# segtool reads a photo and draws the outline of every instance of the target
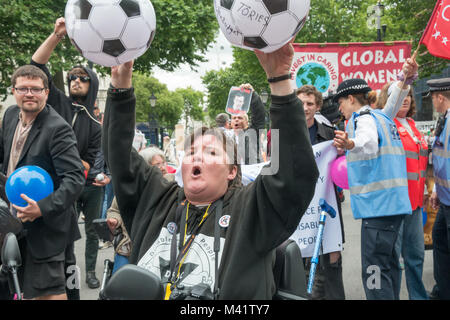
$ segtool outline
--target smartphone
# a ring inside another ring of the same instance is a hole
[[[99,238],[104,241],[112,241],[114,237],[109,228],[107,224],[106,219],[96,219],[94,220],[93,221],[94,227],[96,231]]]

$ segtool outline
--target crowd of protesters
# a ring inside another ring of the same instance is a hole
[[[200,128],[185,138],[181,158],[167,137],[164,148],[149,146],[144,135],[135,128],[135,96],[132,84],[133,61],[111,68],[111,80],[104,115],[97,106],[98,77],[90,67],[76,66],[67,73],[68,95],[55,85],[46,65],[54,50],[66,33],[64,19],[59,18],[52,33],[33,54],[30,64],[17,69],[12,78],[12,92],[18,104],[8,108],[2,121],[1,140],[2,173],[7,177],[24,164],[41,166],[50,173],[56,189],[50,196],[37,202],[24,195],[27,205],[22,208],[3,199],[14,218],[21,221],[24,229],[17,234],[24,263],[19,277],[24,299],[80,299],[79,287],[68,286],[76,263],[74,242],[82,238],[77,223],[83,213],[86,234],[84,279],[90,289],[97,288],[101,285],[95,273],[99,240],[93,221],[105,217],[113,235],[120,229],[121,239],[114,245],[116,268],[120,257],[158,275],[165,288],[165,299],[171,299],[181,288],[204,285],[214,299],[273,299],[276,285],[272,268],[275,250],[293,234],[313,197],[319,173],[311,146],[331,140],[338,156],[346,155],[350,205],[354,218],[361,220],[361,281],[367,300],[395,300],[400,298],[401,277],[403,268],[410,300],[450,299],[450,124],[450,78],[427,81],[434,109],[441,115],[431,136],[419,131],[413,118],[416,106],[412,84],[417,77],[418,65],[414,59],[406,59],[397,82],[387,83],[379,93],[372,90],[364,79],[348,79],[339,83],[337,91],[325,97],[311,84],[295,89],[288,76],[293,57],[292,41],[273,53],[254,52],[268,79],[271,92],[270,131],[265,133],[266,111],[261,99],[250,83],[241,84],[240,88],[252,91],[249,112],[217,114],[215,128]],[[341,251],[321,254],[315,284],[310,299],[345,299]],[[426,237],[422,220],[423,210],[435,210],[436,215],[432,232],[433,268],[436,284],[430,297],[422,281]],[[257,175],[251,183],[243,183],[243,166],[273,162],[276,155],[279,169],[267,175]],[[0,294],[3,299],[12,299],[14,291],[9,278],[0,277]],[[341,222],[343,190],[335,185],[334,192]],[[371,282],[373,266],[379,273],[379,281]],[[309,258],[302,261],[307,273],[312,265]],[[208,254],[200,255],[200,246],[207,248]],[[330,113],[321,114],[324,104]],[[340,232],[343,240],[345,233],[341,224]],[[199,270],[188,269],[195,264]]]

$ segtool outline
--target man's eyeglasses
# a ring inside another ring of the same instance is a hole
[[[88,76],[78,76],[76,75],[72,74],[68,76],[68,80],[71,81],[73,81],[79,78],[81,82],[85,83],[89,81],[90,79],[90,77]]]
[[[42,93],[45,88],[33,88],[21,87],[17,87],[19,88],[14,88],[17,93],[23,95],[27,94],[29,92],[34,95],[37,95]]]

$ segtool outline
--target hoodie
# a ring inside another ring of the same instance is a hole
[[[275,289],[273,270],[273,261],[275,249],[291,236],[297,227],[314,194],[318,173],[306,125],[305,115],[300,100],[293,94],[286,96],[272,96],[271,118],[273,128],[280,129],[279,149],[280,153],[278,170],[270,175],[261,175],[252,183],[244,187],[229,188],[223,197],[223,209],[220,218],[220,250],[218,260],[218,285],[220,289],[219,299],[272,299]],[[170,264],[170,246],[173,232],[179,237],[181,226],[176,214],[177,208],[186,205],[184,190],[175,183],[166,181],[158,168],[148,165],[132,147],[135,116],[135,97],[132,90],[121,91],[109,89],[104,122],[103,149],[106,162],[114,177],[113,184],[120,213],[133,245],[129,261],[159,275],[162,282],[166,282]],[[215,211],[214,208],[201,226],[181,269],[181,283],[187,287],[202,283],[214,288],[216,279],[214,251]],[[187,218],[187,234],[191,233],[191,225],[198,225],[205,209],[190,206]]]
[[[96,157],[101,147],[101,125],[91,118],[95,118],[93,111],[99,87],[99,82],[95,73],[90,68],[82,66],[76,66],[84,69],[90,78],[90,86],[85,100],[80,103],[69,97],[54,84],[50,73],[46,65],[37,63],[31,60],[31,64],[41,69],[48,77],[50,90],[47,103],[61,115],[73,128],[77,141],[77,146],[81,159],[87,162],[91,168],[94,166]],[[76,114],[78,114],[73,125],[72,123]],[[86,108],[76,106],[78,103]]]

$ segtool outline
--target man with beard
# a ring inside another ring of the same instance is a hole
[[[79,154],[85,168],[86,177],[89,169],[93,167],[97,156],[100,151],[101,141],[101,127],[99,123],[95,118],[93,111],[97,95],[99,82],[97,76],[90,68],[82,66],[75,66],[67,75],[69,94],[68,98],[64,92],[57,88],[52,80],[50,73],[46,65],[52,53],[58,44],[64,37],[67,33],[64,18],[58,18],[55,23],[54,30],[32,56],[31,64],[36,66],[45,72],[49,80],[49,93],[47,103],[53,107],[72,127],[75,133]],[[86,270],[88,275],[86,282],[92,287],[98,286],[98,281],[95,277],[95,273],[89,272],[94,270]],[[92,220],[100,217],[101,212],[83,212],[86,218]],[[69,299],[79,299],[79,289],[69,289],[68,292]],[[67,256],[67,268],[71,265],[75,265],[75,256],[72,251],[71,257]],[[102,197],[91,197],[91,201],[101,203]],[[94,204],[86,204],[85,208],[96,208],[100,206]],[[72,267],[65,270],[74,270]],[[69,272],[67,276],[72,275]]]
[[[17,69],[12,77],[12,92],[17,103],[6,110],[0,132],[0,152],[1,172],[9,176],[18,168],[29,165],[38,166],[48,172],[53,182],[54,190],[49,196],[37,201],[24,194],[20,195],[27,203],[23,206],[11,205],[12,214],[22,221],[24,230],[23,237],[19,237],[19,244],[23,262],[19,274],[20,286],[23,290],[24,299],[54,300],[67,299],[64,263],[67,251],[73,252],[73,242],[80,237],[73,204],[81,192],[84,184],[83,167],[76,146],[76,138],[69,124],[46,103],[49,91],[47,78],[44,72],[35,66],[26,65]]]

